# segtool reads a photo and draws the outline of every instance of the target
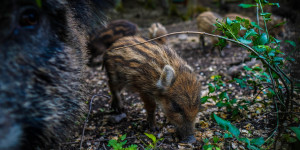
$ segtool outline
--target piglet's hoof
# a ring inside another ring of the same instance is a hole
[[[196,142],[196,138],[192,135],[187,137],[181,141],[179,142],[182,143],[188,143],[192,144]]]
[[[113,115],[108,118],[110,119],[108,119],[110,123],[115,123],[113,124],[118,123],[120,122],[127,117],[125,113],[120,113],[122,114]]]
[[[149,127],[149,128],[151,132],[155,132],[159,131],[159,128],[156,126],[153,126]]]

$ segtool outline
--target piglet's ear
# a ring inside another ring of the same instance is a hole
[[[160,76],[160,79],[157,81],[156,86],[160,89],[166,90],[167,89],[171,86],[172,86],[173,83],[175,79],[175,72],[173,68],[169,65],[165,65],[162,72]]]

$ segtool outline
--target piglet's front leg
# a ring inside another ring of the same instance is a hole
[[[149,96],[145,94],[141,94],[141,98],[144,103],[144,108],[146,109],[147,113],[147,118],[148,126],[151,131],[155,131],[159,130],[156,126],[155,113],[156,107],[156,103],[154,99],[153,99]]]

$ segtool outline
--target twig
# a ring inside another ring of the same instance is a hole
[[[89,109],[88,114],[84,123],[84,127],[83,128],[81,137],[80,142],[80,150],[81,150],[84,136],[86,126],[88,122],[88,119],[92,109],[92,105],[93,101],[96,96],[109,98],[111,97],[104,95],[100,94],[96,94],[94,95],[93,95],[90,101],[89,105]]]
[[[140,145],[140,148],[141,146],[143,150],[145,150],[145,149],[142,144],[138,144]]]
[[[103,142],[103,148],[106,150],[107,150],[105,144]]]
[[[149,40],[147,40],[144,42],[134,44],[130,45],[121,46],[121,47],[114,48],[114,50],[120,49],[128,47],[132,47],[138,45],[139,45],[153,41],[157,39],[159,39],[168,36],[180,34],[197,34],[211,36],[221,38],[234,43],[241,45],[245,47],[258,56],[258,60],[259,58],[262,62],[263,63],[268,66],[271,70],[279,75],[279,78],[282,78],[282,81],[284,81],[281,75],[275,70],[273,66],[269,64],[266,60],[259,56],[261,55],[254,50],[254,49],[247,45],[238,41],[233,40],[222,36],[212,34],[204,32],[190,31],[182,31],[180,32],[174,32],[163,35]]]
[[[158,144],[157,148],[160,147],[163,143],[165,139],[163,139],[159,145]]]

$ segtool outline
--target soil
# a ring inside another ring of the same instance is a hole
[[[195,122],[195,136],[198,141],[194,144],[181,144],[176,136],[175,127],[168,122],[160,108],[156,113],[156,118],[159,130],[155,132],[150,131],[147,127],[146,112],[138,95],[125,90],[122,94],[127,117],[117,123],[110,120],[111,116],[116,115],[110,108],[110,94],[107,82],[108,79],[102,66],[89,68],[89,74],[88,83],[93,86],[92,91],[95,94],[92,100],[92,107],[88,122],[85,129],[84,140],[82,144],[82,148],[91,150],[104,149],[113,149],[107,146],[110,139],[117,139],[122,135],[126,134],[127,143],[125,147],[135,143],[141,149],[145,149],[150,141],[144,133],[150,133],[159,138],[164,138],[156,144],[158,149],[202,149],[203,147],[205,138],[210,139],[214,136],[219,136],[221,139],[216,145],[225,149],[246,149],[246,145],[233,139],[223,139],[221,135],[225,133],[210,116],[214,111],[223,118],[229,120],[234,120],[234,125],[240,129],[243,136],[252,138],[261,136],[266,139],[274,128],[276,119],[274,115],[270,115],[267,111],[273,110],[264,108],[260,105],[251,106],[248,111],[241,112],[241,115],[233,119],[231,114],[226,114],[224,110],[216,107],[214,101],[206,103],[202,106],[202,110],[199,112]],[[167,45],[172,48],[195,69],[203,86],[202,96],[207,95],[208,91],[208,85],[212,80],[211,75],[222,75],[222,79],[227,82],[237,76],[228,75],[228,69],[233,66],[242,64],[249,60],[247,58],[249,54],[246,50],[233,44],[223,49],[223,54],[221,57],[218,48],[210,51],[213,48],[209,37],[205,39],[206,43],[205,48],[200,47],[198,35],[177,35],[168,37],[168,41]],[[177,17],[170,17],[163,14],[162,7],[154,10],[149,9],[141,9],[139,4],[130,3],[125,5],[122,13],[112,10],[109,14],[111,20],[120,19],[127,19],[139,25],[141,29],[140,36],[148,36],[148,28],[152,22],[160,22],[165,25],[169,33],[179,31],[197,31],[196,23],[194,19],[185,22]],[[249,99],[253,90],[240,88],[237,84],[229,84],[231,92],[229,97],[244,97]],[[70,140],[70,142],[62,143],[61,149],[78,149],[81,141],[82,133],[82,127]],[[238,71],[238,75],[246,75],[244,69]],[[258,60],[254,65],[261,66]],[[294,35],[291,31],[289,35]],[[288,45],[282,45],[288,48]],[[251,135],[248,131],[252,131]]]

